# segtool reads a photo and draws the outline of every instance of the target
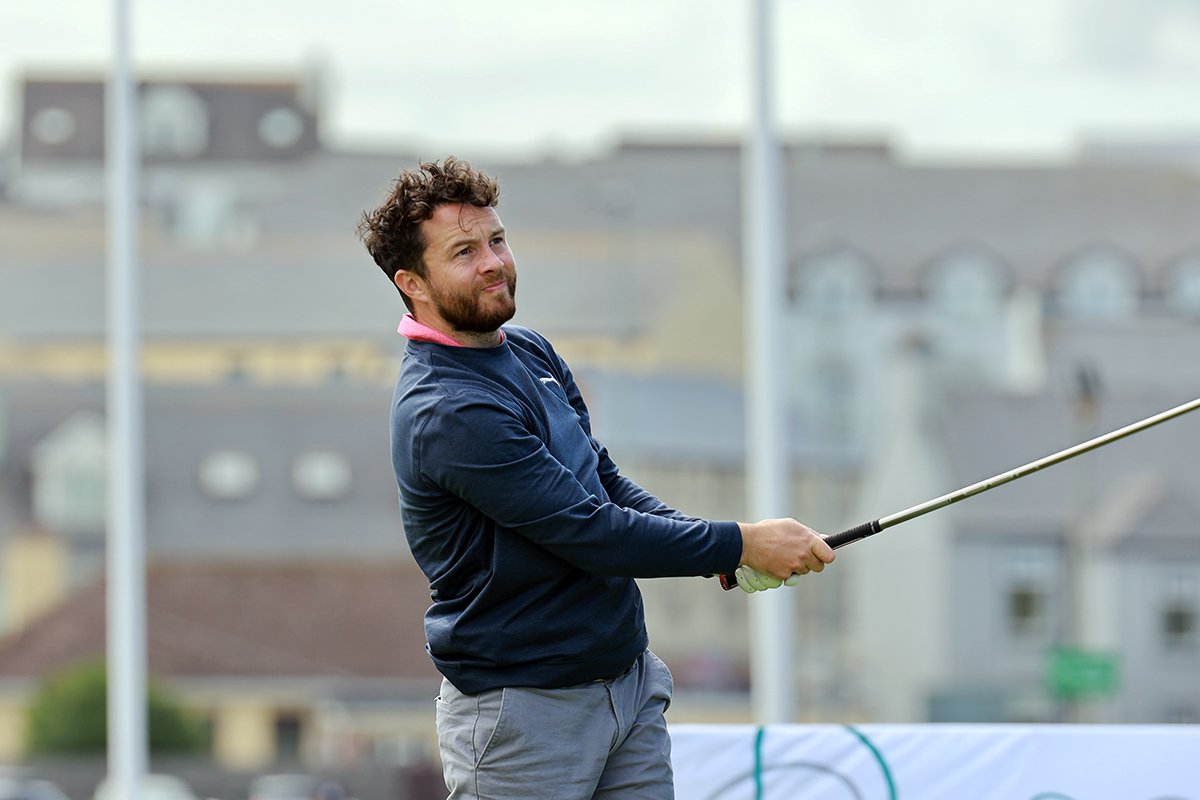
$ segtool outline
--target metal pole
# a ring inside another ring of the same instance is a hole
[[[108,264],[108,384],[109,496],[107,549],[108,774],[114,798],[141,800],[143,779],[148,761],[146,691],[143,447],[139,341],[140,313],[137,259],[138,213],[138,177],[136,123],[136,85],[131,56],[131,0],[114,0],[114,53],[107,86],[106,113]]]
[[[791,464],[785,446],[785,390],[779,377],[789,374],[782,361],[784,283],[781,162],[775,128],[773,97],[773,51],[770,28],[772,0],[752,0],[752,122],[743,155],[743,211],[745,310],[748,413],[748,467],[749,511],[753,520],[787,516],[787,488]],[[790,669],[794,610],[792,592],[762,592],[750,598],[751,632],[752,704],[758,724],[789,722],[794,718],[795,693]]]

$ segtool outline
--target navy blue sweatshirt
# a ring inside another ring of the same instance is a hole
[[[430,581],[432,604],[424,618],[429,651],[436,666],[459,690],[470,695],[501,686],[562,687],[619,674],[647,647],[641,595],[633,578],[731,573],[738,565],[742,544],[737,523],[699,520],[676,512],[623,476],[591,433],[587,409],[568,369],[545,339],[530,329],[506,325],[504,343],[492,348],[453,347],[426,341],[409,341],[394,395],[391,446],[405,532],[414,557]]]

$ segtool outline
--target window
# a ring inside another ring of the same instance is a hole
[[[1190,653],[1196,651],[1198,642],[1198,619],[1197,594],[1194,582],[1186,575],[1173,575],[1166,581],[1166,595],[1159,611],[1159,626],[1164,649],[1172,653]]]
[[[303,726],[300,714],[292,712],[282,712],[276,715],[274,726],[274,734],[277,760],[286,762],[298,760],[301,754]]]
[[[1126,318],[1134,314],[1138,306],[1139,283],[1137,270],[1130,261],[1117,253],[1105,250],[1098,250],[1078,256],[1066,264],[1058,278],[1055,297],[1057,309],[1064,314],[1078,319],[1107,320]]]
[[[81,412],[68,419],[35,447],[32,456],[34,514],[40,524],[51,530],[69,532],[100,531],[105,527],[107,507],[107,447],[104,421],[99,415],[89,412]]]
[[[1162,628],[1165,642],[1168,648],[1173,650],[1190,649],[1194,645],[1196,633],[1196,609],[1189,603],[1177,600],[1167,604],[1162,614]]]
[[[335,500],[347,494],[351,486],[352,478],[350,466],[347,460],[340,454],[328,451],[313,451],[301,455],[294,463],[292,469],[292,481],[297,492],[307,498],[315,500]]]
[[[257,462],[252,455],[244,451],[230,450],[219,450],[209,454],[201,461],[198,472],[198,477],[201,487],[210,497],[220,500],[236,500],[248,497],[257,489],[260,481],[260,470]]]
[[[1008,598],[1008,615],[1010,630],[1014,635],[1021,637],[1028,636],[1039,631],[1046,612],[1046,600],[1042,587],[1032,583],[1019,583],[1010,587]]]
[[[795,272],[800,305],[808,312],[825,317],[848,315],[860,311],[871,302],[873,286],[873,271],[865,258],[847,247],[804,258]]]
[[[304,132],[304,121],[295,109],[284,107],[276,107],[266,112],[259,120],[258,131],[261,138],[269,145],[275,148],[282,149],[295,145],[301,138]]]
[[[1008,573],[1005,589],[1004,609],[1007,631],[1015,639],[1040,641],[1051,633],[1050,588],[1052,584],[1053,565],[1049,550],[1029,547],[1016,549],[1006,560]]]
[[[939,312],[960,317],[974,317],[997,311],[1002,303],[1006,288],[1007,279],[1002,267],[990,254],[978,249],[963,249],[950,254],[938,260],[929,271],[926,290],[931,306]]]
[[[204,101],[192,90],[183,86],[157,86],[147,89],[141,99],[141,133],[143,150],[147,155],[179,159],[195,157],[203,153],[208,144],[209,126],[208,112]]]
[[[68,110],[57,107],[51,107],[38,110],[29,121],[30,133],[38,140],[45,144],[52,145],[64,144],[74,136],[78,128],[75,116]]]
[[[1200,318],[1200,254],[1193,254],[1176,262],[1169,270],[1167,276],[1166,293],[1168,306],[1178,312]]]

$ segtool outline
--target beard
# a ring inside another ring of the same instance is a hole
[[[431,298],[439,315],[456,330],[473,333],[492,333],[515,315],[516,275],[512,274],[506,277],[507,297],[487,296],[477,291],[446,292],[431,286]]]

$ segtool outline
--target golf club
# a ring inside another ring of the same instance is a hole
[[[1189,402],[1003,473],[909,508],[823,538],[834,549],[838,549],[900,524],[1049,467],[1200,408],[1200,397]],[[734,575],[720,575],[720,584],[726,591],[738,586]]]

